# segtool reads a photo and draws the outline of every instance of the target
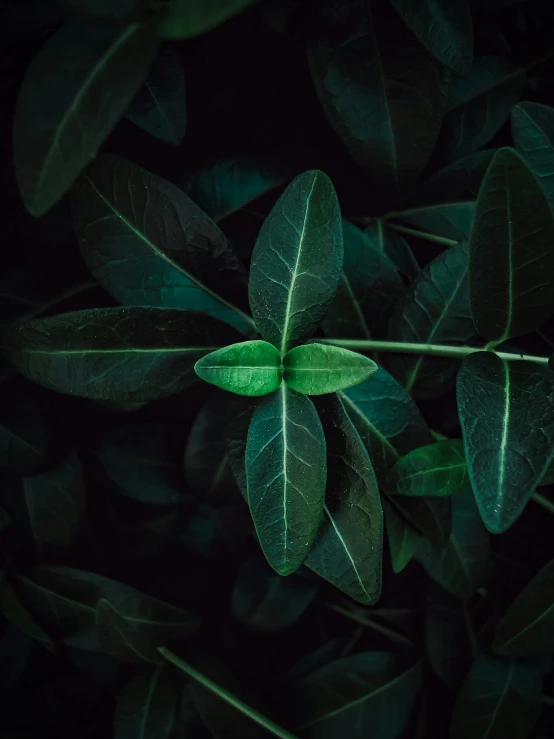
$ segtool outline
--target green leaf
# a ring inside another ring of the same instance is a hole
[[[250,306],[257,326],[264,339],[274,344],[283,356],[289,348],[304,341],[313,334],[332,301],[336,291],[343,263],[343,236],[339,205],[332,183],[324,173],[312,170],[301,175],[292,182],[278,200],[262,227],[254,248],[251,265],[249,287]]]
[[[417,557],[429,575],[442,587],[454,596],[465,599],[469,598],[482,586],[486,585],[491,573],[490,544],[490,537],[481,520],[471,487],[468,485],[452,499],[452,530],[447,545],[440,550],[425,540],[421,540],[417,552]]]
[[[407,566],[414,556],[416,552],[420,535],[396,509],[392,503],[383,495],[381,501],[385,516],[386,532],[389,548],[393,572],[399,573]]]
[[[383,218],[379,218],[365,229],[365,232],[384,255],[390,260],[398,271],[411,281],[416,277],[419,272],[420,268],[411,248],[402,236],[395,230],[387,225]]]
[[[554,452],[554,377],[548,368],[530,362],[508,362],[489,352],[478,352],[467,357],[462,364],[457,382],[458,411],[461,424],[469,475],[483,522],[492,533],[499,534],[510,528],[522,512],[536,486],[551,462]]]
[[[531,663],[488,657],[479,658],[468,673],[454,707],[450,732],[451,739],[503,739],[508,736],[512,739],[528,739],[540,714],[541,694],[541,678],[538,666]]]
[[[168,7],[158,24],[158,33],[161,39],[188,39],[207,32],[241,12],[254,2],[254,0],[174,0]]]
[[[448,439],[415,449],[404,456],[396,463],[388,473],[386,490],[387,494],[410,496],[451,496],[459,492],[466,483],[467,475],[467,469],[464,454],[463,443],[461,439]]]
[[[542,189],[524,161],[512,149],[504,148],[497,152],[490,164],[479,192],[474,225],[470,241],[469,285],[471,309],[479,333],[494,344],[525,334],[537,328],[554,314],[554,218]]]
[[[121,21],[132,19],[143,18],[147,15],[148,5],[148,0],[119,0],[116,4],[111,0],[56,0],[57,4],[69,12],[79,16],[83,15],[88,18],[92,18],[100,20]]]
[[[407,727],[419,693],[422,681],[422,666],[419,662],[407,669],[399,655],[382,652],[363,652],[330,663],[308,676],[303,683],[299,708],[302,712],[302,729],[315,739],[333,739],[338,736],[360,739],[368,737],[375,739],[398,739]]]
[[[255,340],[233,344],[215,351],[201,358],[195,365],[195,372],[203,380],[234,393],[250,396],[262,396],[273,392],[279,388],[282,378],[281,358],[275,346],[264,341]]]
[[[285,579],[274,572],[262,561],[253,558],[246,561],[239,569],[232,593],[232,613],[241,623],[251,629],[272,632],[291,626],[299,619],[315,598],[318,588],[316,583],[297,575]]]
[[[468,259],[467,244],[461,243],[453,246],[440,254],[423,269],[407,294],[397,305],[389,323],[388,339],[392,341],[440,344],[466,344],[477,332],[470,312],[467,277]],[[457,363],[450,359],[430,358],[414,355],[388,356],[387,363],[394,375],[416,398],[432,398],[453,384]]]
[[[459,74],[464,74],[471,65],[473,50],[473,29],[471,15],[467,0],[391,0],[393,5],[411,30],[434,57],[442,64]]]
[[[397,39],[388,39],[375,24],[368,4],[360,4],[345,12],[349,17],[338,22],[334,19],[314,24],[308,42],[308,58],[312,77],[318,97],[331,124],[356,162],[367,170],[381,185],[399,190],[404,183],[414,179],[423,168],[435,146],[441,122],[441,98],[438,70],[424,49],[397,45]]]
[[[439,548],[446,546],[451,532],[451,501],[449,497],[427,497],[391,496],[388,500],[409,524],[434,545]]]
[[[187,119],[185,92],[185,82],[180,59],[174,50],[170,48],[162,48],[154,60],[144,83],[126,112],[126,117],[138,126],[162,141],[177,145],[181,143],[185,134]]]
[[[170,739],[174,728],[180,695],[180,686],[168,667],[161,665],[153,668],[150,672],[132,678],[118,697],[114,715],[114,739]]]
[[[550,107],[539,103],[526,101],[518,104],[512,109],[511,120],[513,140],[516,148],[538,180],[549,202],[551,209],[554,209],[554,109]]]
[[[347,595],[364,604],[373,604],[379,599],[381,592],[383,536],[383,515],[377,483],[370,458],[354,426],[348,416],[339,398],[332,396],[319,400],[318,407],[324,426],[327,448],[327,488],[325,498],[324,514],[313,546],[306,561],[307,566]]]
[[[95,623],[96,635],[100,643],[99,650],[113,656],[119,660],[126,662],[160,662],[161,660],[156,648],[162,642],[159,637],[154,642],[150,627],[145,627],[144,623],[133,622],[125,618],[108,600],[101,598],[96,605]]]
[[[369,339],[382,325],[394,303],[404,293],[404,285],[395,265],[385,250],[382,223],[380,230],[376,227],[365,232],[343,220],[344,246],[344,260],[343,269],[335,298],[322,322],[322,327],[327,335],[336,338],[356,338]]]
[[[51,652],[55,652],[55,645],[52,638],[36,621],[23,604],[13,586],[10,582],[5,582],[2,586],[0,593],[0,609],[6,620],[29,638],[38,642]]]
[[[227,419],[225,430],[227,452],[229,457],[229,462],[233,476],[243,497],[247,501],[247,486],[245,456],[248,432],[252,417],[256,409],[263,401],[233,395],[228,406]]]
[[[495,652],[510,656],[519,657],[539,655],[554,651],[554,559],[542,568],[526,587],[521,591],[504,615],[495,632],[493,647]]]
[[[48,418],[23,383],[11,381],[0,384],[0,467],[10,466],[21,474],[32,474],[46,467],[50,462],[53,449],[51,424]]]
[[[320,395],[330,393],[356,385],[370,378],[377,370],[377,366],[374,361],[358,353],[334,346],[323,344],[313,343],[296,347],[288,352],[283,359],[283,376],[285,381],[291,389],[297,392],[310,395]]]
[[[468,241],[475,213],[475,205],[474,201],[461,200],[449,202],[440,202],[399,211],[390,212],[385,217],[390,226],[404,233],[412,235],[422,239],[448,246],[460,241]]]
[[[194,380],[194,363],[203,355],[236,338],[235,331],[206,315],[169,309],[132,307],[95,309],[75,312],[28,322],[5,332],[1,340],[6,356],[19,372],[35,382],[55,391],[94,399],[124,401],[149,401],[179,392]]]
[[[325,439],[317,411],[309,398],[293,391],[283,383],[280,388],[261,402],[254,412],[249,428],[246,449],[246,467],[248,503],[264,555],[271,566],[281,575],[291,574],[304,562],[314,541],[322,515],[327,472]]]
[[[19,95],[14,121],[14,155],[17,183],[26,208],[34,216],[41,216],[60,200],[95,155],[122,115],[143,82],[158,45],[149,27],[135,23],[122,29],[74,21],[64,26],[43,45],[27,70]]]
[[[114,155],[102,155],[90,166],[73,195],[73,210],[76,231],[83,257],[95,277],[116,299],[125,304],[175,308],[205,312],[228,323],[244,333],[252,332],[253,320],[224,297],[231,290],[244,288],[243,276],[239,262],[229,243],[216,225],[177,187],[130,162]]]
[[[446,158],[451,161],[464,157],[484,146],[492,139],[508,119],[512,108],[519,100],[526,82],[526,74],[524,69],[516,67],[500,58],[488,55],[474,58],[471,72],[466,76],[454,78],[449,90],[448,112],[445,116],[439,146]]]

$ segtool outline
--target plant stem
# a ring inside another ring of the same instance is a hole
[[[416,236],[420,239],[446,246],[452,246],[459,242],[454,240],[434,234],[417,230],[386,219],[384,219],[389,227],[401,233]]]
[[[165,647],[158,647],[158,650],[162,656],[206,689],[210,691],[255,722],[267,731],[280,739],[298,739],[294,735],[285,730],[230,693],[222,687],[205,676]]]
[[[543,507],[550,512],[554,514],[554,503],[543,496],[536,492],[531,495],[531,499],[535,502]]]
[[[347,609],[339,605],[326,602],[325,605],[330,609],[354,621],[367,628],[374,630],[395,642],[404,644],[412,649],[417,648],[415,643],[401,633],[396,631],[376,622],[364,615]]]
[[[435,344],[400,342],[373,340],[341,339],[336,338],[322,339],[317,338],[317,341],[355,350],[366,351],[374,351],[449,357],[460,359],[474,353],[485,351],[483,347],[454,346]],[[508,361],[529,361],[539,364],[548,365],[549,357],[511,353],[488,350],[488,352]]]

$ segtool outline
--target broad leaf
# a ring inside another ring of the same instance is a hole
[[[407,668],[402,659],[395,655],[384,652],[364,652],[329,663],[308,676],[301,687],[301,704],[299,708],[302,712],[301,729],[315,739],[333,739],[339,735],[355,739],[395,739],[401,736],[408,724],[420,690],[422,679],[422,667],[421,662]]]
[[[262,401],[253,414],[249,429],[246,450],[246,467],[248,502],[263,552],[270,565],[281,575],[287,575],[295,571],[305,560],[313,543],[322,517],[327,473],[325,438],[317,412],[309,398],[291,390],[283,383],[279,389]]]
[[[525,334],[537,328],[554,314],[554,219],[547,200],[538,182],[525,163],[512,149],[504,148],[497,152],[490,164],[480,189],[470,244],[469,288],[472,313],[479,333],[494,344]]]
[[[290,347],[301,343],[313,334],[335,295],[343,263],[343,236],[339,205],[332,183],[326,175],[318,171],[311,171],[298,176],[287,188],[265,220],[255,245],[251,265],[249,288],[250,306],[258,329],[265,340],[274,344],[283,356]]]
[[[554,651],[554,559],[544,566],[516,598],[504,615],[496,630],[494,638],[493,649],[498,653],[516,657],[521,657],[545,654]]]
[[[404,456],[392,467],[388,474],[386,490],[388,494],[408,496],[449,496],[454,495],[460,491],[466,482],[467,470],[464,454],[463,443],[461,439],[448,439],[415,449]]]
[[[63,27],[44,44],[28,69],[19,94],[14,122],[14,152],[16,175],[20,192],[26,207],[33,216],[41,216],[61,199],[95,155],[122,115],[143,82],[158,45],[149,26],[134,23],[123,29],[74,21]]]
[[[134,677],[126,686],[118,697],[114,715],[114,739],[169,739],[173,732],[180,695],[180,686],[169,668],[162,665],[154,668],[148,673]]]
[[[526,101],[518,104],[513,108],[511,118],[513,140],[516,148],[524,159],[538,180],[547,197],[550,207],[554,210],[554,108],[535,102]]]
[[[452,527],[451,502],[450,497],[427,497],[391,496],[388,500],[409,524],[427,539],[436,547],[440,549],[445,547],[449,539]]]
[[[383,535],[383,515],[377,483],[369,456],[359,436],[339,399],[332,396],[318,402],[326,437],[328,466],[324,513],[315,542],[306,561],[308,567],[352,598],[363,604],[374,604],[381,595]]]
[[[185,84],[182,66],[177,54],[172,48],[163,48],[158,54],[154,60],[144,84],[127,110],[126,117],[147,132],[165,142],[176,145],[181,143],[185,134],[187,118],[185,94]]]
[[[467,0],[391,0],[393,5],[409,27],[422,43],[439,62],[459,74],[464,74],[471,65],[473,50],[473,31],[471,15]]]
[[[264,341],[255,340],[233,344],[215,351],[201,358],[195,365],[195,371],[198,376],[205,381],[237,394],[251,396],[262,396],[273,392],[279,388],[282,378],[281,358],[275,346]]]
[[[386,497],[382,496],[381,501],[385,517],[386,531],[393,572],[399,573],[407,566],[414,556],[416,552],[420,535],[407,521]]]
[[[425,165],[436,143],[441,121],[441,97],[438,70],[424,49],[395,46],[396,40],[388,41],[376,30],[369,4],[360,8],[353,7],[346,20],[321,22],[312,29],[308,44],[308,60],[316,91],[327,117],[355,161],[381,183],[397,190],[407,181],[413,180]]]
[[[426,240],[448,246],[460,241],[468,241],[475,212],[475,202],[466,200],[449,202],[444,202],[388,213],[385,218],[391,227],[397,229],[401,232]]]
[[[22,383],[10,381],[0,385],[0,467],[10,466],[21,474],[32,474],[47,466],[51,460],[51,453],[53,449],[51,424],[49,419]]]
[[[126,618],[105,598],[101,598],[96,605],[95,622],[96,637],[99,642],[98,650],[107,653],[124,662],[141,662],[158,663],[162,661],[156,648],[166,641],[161,637],[155,637],[152,629],[143,623],[130,620]]]
[[[73,209],[76,230],[84,259],[96,278],[116,299],[125,304],[166,307],[205,312],[230,324],[245,334],[253,330],[253,322],[248,316],[222,296],[231,289],[243,288],[243,278],[239,262],[227,240],[216,225],[177,187],[130,162],[114,155],[102,155],[90,166],[73,195]]]
[[[389,323],[389,341],[412,342],[426,344],[465,344],[477,334],[470,310],[467,277],[468,257],[467,244],[462,243],[451,247],[439,255],[423,269],[404,299],[398,303]],[[407,391],[419,398],[432,398],[453,383],[457,365],[452,359],[429,358],[416,355],[394,355],[387,358],[388,366]]]
[[[441,150],[448,160],[452,161],[468,155],[487,144],[495,135],[508,119],[512,108],[519,100],[526,81],[525,70],[514,66],[495,56],[486,55],[475,58],[471,70],[467,76],[454,78],[450,86],[448,112],[444,119],[444,123],[439,144]]]
[[[366,228],[365,232],[370,238],[372,242],[393,264],[398,271],[411,281],[416,277],[419,272],[420,268],[411,248],[402,236],[394,229],[389,226],[383,218],[379,218]]]
[[[470,481],[485,525],[494,534],[508,530],[521,514],[534,489],[546,470],[554,454],[554,376],[546,367],[526,362],[508,362],[489,352],[478,352],[467,357],[462,364],[457,382],[458,411],[461,424]]]
[[[245,10],[255,0],[174,0],[165,12],[158,24],[158,35],[164,39],[187,39],[208,32],[233,16]]]
[[[236,332],[207,315],[170,309],[134,307],[97,309],[75,312],[29,322],[9,330],[1,338],[7,358],[23,375],[52,390],[94,399],[145,402],[179,392],[195,379],[194,364],[203,355],[236,338]]]
[[[445,548],[439,549],[422,539],[418,545],[417,557],[429,575],[448,592],[460,598],[468,599],[482,586],[486,585],[492,570],[490,555],[490,537],[482,522],[476,505],[471,486],[466,485],[463,491],[457,494],[452,501],[452,532]]]
[[[541,678],[538,666],[527,662],[488,657],[480,657],[470,670],[463,684],[454,708],[450,730],[450,739],[528,739],[539,716],[541,703]]]
[[[283,359],[283,377],[288,386],[297,392],[310,395],[318,395],[327,394],[356,385],[370,378],[377,370],[377,366],[374,361],[358,353],[334,346],[316,343],[312,343],[296,347],[289,351]]]

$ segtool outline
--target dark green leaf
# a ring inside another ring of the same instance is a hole
[[[425,540],[421,540],[418,548],[417,557],[429,575],[448,592],[460,598],[469,599],[479,587],[486,585],[491,573],[490,544],[490,537],[483,525],[476,505],[471,486],[466,485],[463,491],[457,494],[452,501],[452,531],[447,545],[442,549],[438,549]]]
[[[148,673],[134,677],[126,686],[118,697],[114,715],[114,739],[169,739],[173,732],[180,695],[180,686],[168,667],[160,665],[155,667]]]
[[[327,446],[328,466],[324,513],[315,542],[306,561],[308,567],[352,598],[364,604],[374,604],[381,594],[383,538],[383,515],[377,483],[369,456],[356,430],[339,399],[334,395],[319,401],[318,405],[324,426]]]
[[[423,497],[391,496],[388,500],[411,526],[438,548],[445,547],[449,539],[452,524],[451,507],[451,501],[449,497]]]
[[[121,21],[143,17],[145,16],[148,6],[148,0],[118,0],[118,2],[113,2],[113,0],[56,0],[57,4],[67,11],[79,16],[82,15],[100,20]]]
[[[303,715],[302,729],[315,739],[333,739],[339,735],[353,739],[398,739],[407,726],[418,696],[422,679],[421,662],[407,668],[398,656],[384,652],[366,652],[332,662],[311,674],[303,683],[301,711]]]
[[[199,360],[195,365],[195,372],[203,380],[236,394],[250,396],[262,396],[273,392],[279,388],[282,380],[281,358],[278,350],[270,343],[263,341],[255,340],[233,344],[210,353]]]
[[[504,148],[497,152],[490,164],[479,192],[474,225],[470,241],[469,289],[472,313],[479,333],[492,343],[498,344],[536,329],[554,314],[554,218],[542,189],[524,161],[512,149]]]
[[[390,0],[408,26],[433,56],[442,64],[460,74],[464,74],[471,65],[473,50],[473,29],[471,15],[467,0]]]
[[[385,516],[386,532],[389,548],[393,572],[399,573],[407,566],[414,556],[416,552],[420,535],[397,510],[391,502],[383,495],[381,501]]]
[[[174,0],[170,5],[158,24],[158,32],[160,37],[164,39],[187,39],[208,32],[233,16],[245,10],[255,0]]]
[[[416,277],[420,269],[419,265],[410,247],[403,237],[394,229],[389,227],[384,219],[380,218],[375,220],[374,224],[370,225],[365,229],[365,233],[369,236],[372,242],[393,264],[398,271],[411,281]]]
[[[290,388],[300,393],[311,395],[318,395],[327,394],[356,385],[370,378],[377,370],[377,365],[370,359],[360,354],[340,347],[317,343],[313,343],[296,347],[289,351],[283,359],[283,378]]]
[[[122,158],[112,155],[102,155],[90,166],[73,195],[74,220],[84,259],[96,278],[116,299],[125,304],[166,307],[205,312],[230,324],[245,334],[253,330],[252,319],[222,297],[231,285],[243,287],[241,265],[226,239],[217,226],[177,187]]]
[[[145,78],[158,46],[150,27],[134,23],[122,29],[74,21],[63,27],[44,44],[28,69],[20,92],[14,119],[14,153],[16,174],[20,192],[26,207],[33,216],[40,216],[50,209],[67,191],[94,156],[123,114]]]
[[[0,609],[5,618],[15,627],[31,639],[37,641],[52,653],[55,649],[54,642],[50,635],[38,624],[23,604],[13,586],[10,582],[5,582],[2,587],[0,598]]]
[[[388,474],[386,492],[390,494],[409,496],[445,496],[454,495],[460,491],[466,482],[467,470],[464,454],[463,443],[461,439],[449,439],[424,446],[413,450],[399,460],[391,469]]]
[[[462,364],[457,381],[458,409],[463,435],[469,475],[482,518],[487,528],[493,533],[501,533],[510,528],[522,512],[534,489],[546,470],[554,454],[554,375],[545,367],[530,362],[508,362],[489,352],[478,352],[467,357]]]
[[[244,498],[247,499],[247,487],[245,455],[248,431],[253,414],[257,407],[262,401],[248,398],[237,397],[233,397],[228,407],[227,420],[225,431],[227,452],[229,457],[229,462],[233,476]]]
[[[194,364],[201,356],[236,338],[236,332],[207,315],[170,309],[133,307],[97,309],[75,312],[28,322],[7,331],[2,341],[7,358],[23,375],[52,390],[94,399],[124,401],[148,401],[179,392],[195,379]]]
[[[451,247],[439,255],[423,269],[404,299],[398,303],[389,323],[389,339],[393,341],[438,344],[465,344],[477,334],[470,310],[467,279],[468,253],[467,244],[460,243]],[[444,391],[454,380],[457,364],[451,359],[430,358],[414,355],[400,355],[388,357],[388,366],[409,392],[420,398],[431,398]]]
[[[538,103],[528,101],[520,103],[513,108],[511,117],[512,131],[515,146],[539,181],[552,209],[554,209],[554,108]]]
[[[439,145],[447,158],[452,161],[468,155],[487,144],[495,135],[508,119],[512,108],[519,100],[526,81],[525,70],[514,66],[495,56],[485,55],[474,59],[472,69],[467,76],[454,78],[449,91],[449,111],[445,117]]]
[[[554,651],[554,559],[542,568],[539,572],[517,597],[504,615],[495,633],[493,648],[498,653],[516,657],[539,655]]]
[[[307,557],[317,532],[322,517],[327,473],[325,439],[317,411],[308,397],[292,391],[283,383],[280,388],[262,401],[253,414],[249,429],[246,450],[246,467],[248,502],[262,549],[270,565],[281,575],[287,575],[295,571]]]
[[[541,700],[541,676],[538,668],[535,664],[489,657],[480,657],[470,670],[463,684],[455,705],[450,730],[450,739],[528,739],[539,716]]]
[[[332,183],[324,173],[312,170],[297,177],[287,188],[274,207],[263,225],[255,245],[251,265],[249,288],[250,305],[257,327],[264,339],[274,344],[283,356],[289,348],[304,341],[312,335],[326,312],[335,295],[343,263],[343,237],[339,206]]]
[[[475,152],[455,161],[432,175],[422,183],[418,183],[411,195],[410,202],[432,205],[439,203],[458,202],[463,202],[464,197],[472,196],[476,197],[483,177],[490,161],[497,149],[488,149]]]
[[[425,165],[436,143],[441,121],[441,98],[438,70],[424,49],[398,46],[396,39],[391,43],[376,31],[369,4],[357,4],[342,23],[323,23],[312,29],[308,44],[308,57],[315,88],[326,115],[354,159],[381,183],[397,190],[407,181],[414,179]]]
[[[162,662],[156,647],[166,642],[161,636],[156,639],[150,624],[132,621],[126,618],[106,599],[101,598],[96,605],[95,626],[100,651],[107,653],[124,662]]]
[[[181,144],[185,134],[187,118],[185,94],[185,82],[182,68],[179,57],[172,48],[163,48],[155,58],[144,84],[126,112],[126,117],[147,132],[165,142],[172,144]]]
[[[7,382],[0,385],[0,468],[9,465],[21,474],[32,474],[47,466],[50,461],[52,449],[52,431],[49,419],[45,416],[43,411],[30,394],[25,392],[25,387],[16,382]]]
[[[389,213],[385,218],[392,228],[397,228],[401,231],[418,237],[422,239],[446,245],[451,245],[460,241],[468,241],[475,212],[475,205],[473,201],[462,200],[450,202],[442,202]]]
[[[4,631],[0,639],[0,684],[3,688],[13,685],[21,678],[28,666],[29,660],[32,655],[33,641],[14,626],[8,626]]]

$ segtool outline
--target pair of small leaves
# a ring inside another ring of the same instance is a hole
[[[273,392],[279,388],[283,380],[294,391],[309,395],[318,395],[331,393],[367,380],[378,368],[372,360],[359,354],[337,347],[314,343],[296,347],[287,352],[282,360],[277,349],[273,345],[263,341],[251,341],[232,345],[216,351],[200,359],[195,366],[196,373],[203,379],[222,388],[241,395],[260,396]]]

